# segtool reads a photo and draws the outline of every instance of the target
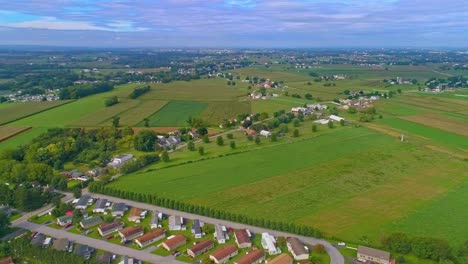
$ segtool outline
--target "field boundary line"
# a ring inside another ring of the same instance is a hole
[[[34,115],[42,113],[46,111],[51,110],[58,107],[63,106],[70,103],[74,102],[79,99],[71,99],[73,100],[69,100],[61,104],[45,109],[39,111],[28,115],[17,118],[13,120],[8,121],[3,123],[0,123],[0,125],[6,125],[20,120],[25,118],[30,117]],[[64,101],[66,100],[61,100]]]
[[[32,127],[27,127],[23,129],[7,136],[2,138],[0,138],[0,142],[3,142],[7,140],[17,136],[32,129]]]

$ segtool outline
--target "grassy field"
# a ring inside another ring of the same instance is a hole
[[[208,106],[208,104],[202,102],[192,101],[171,101],[165,105],[158,111],[149,117],[149,125],[153,127],[160,127],[183,126],[187,126],[187,121],[190,116],[196,117],[202,113]],[[141,121],[138,125],[142,126],[145,124]]]
[[[227,101],[225,102],[209,102],[207,108],[200,114],[200,118],[207,121],[211,124],[216,125],[222,122],[223,120],[228,119],[236,118],[238,115],[252,113],[252,109],[250,101],[241,102],[233,101]]]
[[[1,142],[0,147],[0,151],[7,149],[12,149],[17,147],[21,145],[27,144],[29,142],[34,138],[38,136],[47,130],[47,128],[33,128],[5,141]]]
[[[374,242],[387,230],[381,227],[405,216],[418,207],[447,192],[456,185],[463,182],[467,175],[463,174],[453,175],[456,171],[460,172],[466,164],[439,153],[429,153],[423,149],[409,144],[402,144],[396,140],[362,128],[345,128],[316,138],[295,143],[276,145],[240,154],[207,160],[123,177],[111,185],[116,188],[139,190],[143,193],[155,193],[161,196],[188,201],[194,204],[201,204],[220,209],[316,226],[330,235],[341,237],[348,240],[356,240],[363,235],[368,235]],[[388,212],[382,212],[381,206],[390,206]],[[415,186],[419,186],[419,191],[415,192]],[[457,234],[446,234],[451,237]],[[440,169],[434,170],[433,166]]]
[[[0,125],[7,123],[29,116],[36,114],[61,105],[70,102],[68,101],[54,101],[50,102],[35,102],[19,103],[1,104],[0,111]]]
[[[13,137],[22,133],[31,128],[29,127],[10,127],[0,126],[0,142],[2,142]]]

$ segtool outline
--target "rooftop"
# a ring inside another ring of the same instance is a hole
[[[264,257],[264,252],[258,249],[254,249],[254,250],[250,252],[246,255],[242,257],[234,263],[241,264],[250,264]]]
[[[186,238],[182,235],[179,234],[169,239],[164,242],[169,248],[172,248],[183,242],[186,242]]]
[[[211,240],[203,240],[205,241],[201,241],[196,244],[189,249],[191,251],[194,253],[196,253],[201,251],[209,247],[213,246],[214,242]]]
[[[293,263],[293,258],[287,254],[283,253],[278,256],[268,261],[268,264],[288,264]]]
[[[140,243],[144,243],[151,240],[161,236],[165,234],[165,230],[163,229],[156,229],[152,231],[151,231],[146,234],[145,234],[137,239]]]
[[[128,227],[121,230],[119,232],[125,237],[131,236],[141,232],[144,232],[144,228],[140,226],[135,226],[137,227]]]
[[[300,240],[294,237],[289,237],[288,239],[287,237],[287,242],[288,242],[291,248],[295,255],[308,254],[308,253],[303,244]]]
[[[239,244],[246,243],[251,243],[251,240],[248,234],[246,229],[239,229],[235,231],[235,236]]]
[[[227,245],[219,249],[212,254],[210,255],[212,256],[218,260],[219,260],[223,259],[232,254],[238,250],[235,246],[231,245]]]
[[[364,246],[359,246],[358,249],[358,254],[361,254],[381,259],[390,260],[390,253],[385,251],[380,250]]]

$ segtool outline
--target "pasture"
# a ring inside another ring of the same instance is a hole
[[[190,116],[195,117],[199,115],[207,108],[208,104],[202,102],[192,101],[171,101],[163,107],[158,111],[149,117],[149,126],[154,127],[164,127],[183,126],[187,126],[187,121]],[[145,124],[141,121],[138,125],[142,126]]]
[[[1,104],[0,111],[0,125],[12,122],[19,119],[43,112],[49,109],[54,108],[59,106],[71,102],[69,101],[53,101],[49,102],[37,102],[17,103]]]
[[[111,184],[111,187],[128,190],[138,190],[142,193],[149,193],[224,210],[280,220],[306,224],[318,227],[326,233],[348,240],[354,241],[363,235],[368,235],[375,243],[386,230],[381,227],[412,213],[418,207],[429,203],[466,179],[466,175],[453,173],[460,172],[465,165],[462,161],[454,160],[441,153],[432,153],[410,144],[401,143],[394,139],[363,128],[343,128],[315,138],[289,144],[281,144],[249,151],[244,153],[201,161],[178,166],[137,173],[123,177]],[[382,212],[381,207],[385,207],[392,199],[394,204],[388,213]],[[413,191],[416,185],[422,187],[418,192]],[[429,181],[427,173],[433,171]],[[443,183],[434,187],[434,183]],[[433,170],[433,166],[440,169]]]

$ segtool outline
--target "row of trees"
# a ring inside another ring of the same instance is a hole
[[[13,207],[23,211],[31,211],[37,209],[41,207],[45,204],[50,202],[53,196],[50,192],[45,191],[41,188],[37,188],[31,187],[31,185],[27,183],[23,183],[21,186],[19,185],[12,188],[9,186],[2,184],[0,186],[0,204],[6,204]]]
[[[130,99],[135,99],[144,94],[150,91],[150,86],[144,86],[146,87],[136,88],[135,88],[129,96]]]
[[[108,82],[99,82],[101,83],[83,84],[75,85],[64,88],[60,90],[58,94],[60,98],[60,99],[64,100],[71,99],[77,99],[88,96],[94,94],[106,92],[113,90],[114,88],[113,84]]]
[[[159,155],[155,154],[146,154],[148,155],[143,155],[132,161],[127,162],[121,169],[122,174],[123,173],[129,173],[134,172],[144,167],[156,162],[160,160],[160,159]]]
[[[384,236],[381,241],[382,245],[387,249],[393,252],[404,254],[413,254],[417,257],[439,261],[452,260],[463,263],[468,259],[468,241],[466,241],[462,248],[457,251],[452,248],[446,240],[427,237],[410,237],[403,233],[395,233]]]
[[[152,204],[163,207],[209,217],[247,224],[281,231],[293,233],[306,236],[323,237],[322,233],[317,229],[310,226],[281,222],[268,219],[251,217],[247,215],[228,212],[199,205],[195,205],[167,198],[159,197],[155,195],[150,195],[110,188],[105,186],[102,182],[94,182],[89,185],[89,189],[91,192],[104,194],[145,203]]]
[[[107,98],[104,103],[105,106],[108,107],[109,107],[118,103],[119,103],[119,98],[118,100],[117,96],[112,96],[114,97]]]

